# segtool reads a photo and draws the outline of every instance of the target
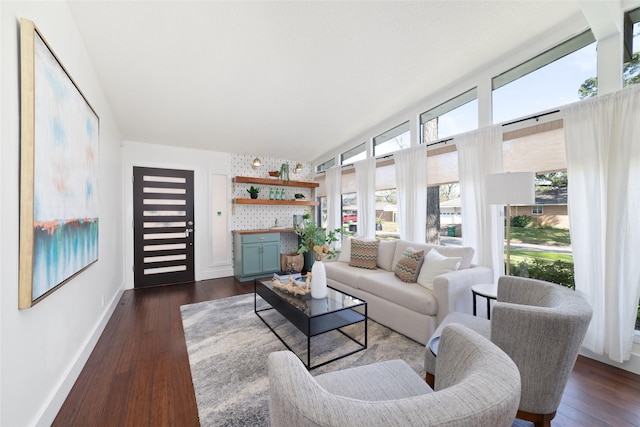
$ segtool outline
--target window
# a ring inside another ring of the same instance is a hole
[[[344,233],[348,235],[353,235],[357,233],[357,193],[342,194],[342,228]]]
[[[623,68],[623,81],[625,86],[636,84],[640,84],[640,7],[625,14],[624,31],[624,48],[625,54]]]
[[[378,190],[375,192],[376,214],[376,237],[379,239],[399,239],[399,227],[397,221],[397,188],[390,189]]]
[[[478,128],[478,112],[477,89],[474,88],[420,115],[421,144],[435,141]]]
[[[335,158],[331,158],[333,159],[328,160],[321,164],[316,167],[316,172],[320,172],[325,171],[335,165]]]
[[[366,158],[366,144],[365,142],[352,149],[346,152],[341,155],[341,164],[344,165],[351,164],[358,161]]]
[[[499,123],[557,107],[576,101],[583,97],[582,93],[585,85],[590,87],[590,79],[595,79],[597,75],[597,56],[595,38],[589,30],[492,79],[493,99],[493,123]]]
[[[458,169],[458,154],[454,146],[439,146],[438,148],[432,147],[427,154],[427,180],[428,184],[427,193],[427,243],[434,244],[459,244],[462,242],[452,240],[453,237],[458,238],[462,236],[461,231],[461,204]]]
[[[387,131],[373,139],[374,153],[375,157],[387,154],[406,148],[410,147],[410,125],[408,121],[392,129]]]
[[[574,271],[570,237],[570,225],[568,215],[567,192],[569,178],[566,172],[566,161],[562,120],[555,120],[503,133],[503,166],[505,171],[517,172],[536,171],[535,192],[536,202],[534,206],[512,206],[511,227],[511,274],[554,282],[572,288],[574,287]]]

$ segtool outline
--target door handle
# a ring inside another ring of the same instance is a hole
[[[185,232],[185,237],[189,237],[190,235],[191,232],[192,234],[193,230],[191,227],[190,229],[186,229]]]

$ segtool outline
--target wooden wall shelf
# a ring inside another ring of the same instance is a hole
[[[257,184],[277,186],[299,187],[304,188],[315,188],[319,187],[319,183],[315,182],[297,181],[290,180],[286,181],[268,178],[250,177],[241,176],[237,176],[232,178],[233,183],[240,183]]]
[[[318,206],[320,202],[314,201],[309,201],[281,200],[259,199],[234,199],[233,203],[237,204],[256,205],[288,205],[311,206]]]

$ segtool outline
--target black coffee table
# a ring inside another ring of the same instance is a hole
[[[265,280],[255,279],[254,284],[254,310],[256,314],[290,351],[295,352],[290,346],[265,319],[260,313],[270,310],[275,310],[307,337],[307,353],[306,362],[298,355],[309,371],[316,368],[358,352],[367,348],[367,302],[329,287],[327,291],[327,297],[320,299],[314,299],[309,296],[302,297],[289,294],[273,287],[271,280]],[[311,338],[335,330],[336,330],[357,344],[358,348],[317,364],[311,365]],[[364,321],[364,343],[340,329],[347,326]],[[258,308],[258,295],[270,305],[266,308]],[[354,310],[359,307],[359,311]]]

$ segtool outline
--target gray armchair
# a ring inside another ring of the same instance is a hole
[[[286,351],[271,353],[268,360],[270,394],[269,399],[270,420],[273,427],[282,426],[411,426],[511,426],[516,414],[520,392],[520,380],[517,368],[505,353],[480,335],[461,325],[451,325],[443,330],[440,345],[441,358],[434,367],[439,378],[434,391],[402,360],[387,361],[333,372],[312,377],[294,353]]]
[[[509,355],[520,369],[522,390],[517,417],[534,422],[535,426],[549,426],[554,417],[592,316],[592,309],[581,294],[562,286],[542,281],[505,275],[499,279],[497,300],[493,307],[490,320],[459,313],[450,313],[436,330],[431,338],[439,336],[442,330],[450,323],[461,323],[487,337]],[[437,381],[437,365],[440,361],[440,353],[436,359],[427,345],[425,352],[425,369],[428,383],[433,383],[434,372]]]

